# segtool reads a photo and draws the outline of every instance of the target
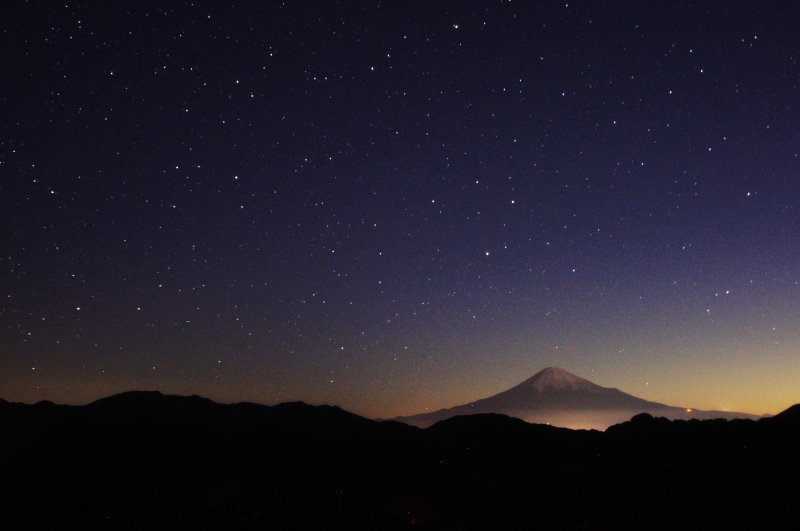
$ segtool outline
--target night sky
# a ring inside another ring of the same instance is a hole
[[[197,394],[221,401],[329,403],[369,417],[389,417],[448,407],[501,392],[548,366],[559,366],[599,384],[670,405],[774,414],[800,400],[800,4],[789,2],[311,2],[106,2],[90,5],[15,0],[0,8],[0,397],[13,401],[81,404],[128,389],[154,389],[173,394]]]

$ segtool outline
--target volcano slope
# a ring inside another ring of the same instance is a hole
[[[718,411],[703,411],[692,408],[671,406],[638,398],[614,388],[602,387],[560,368],[551,367],[543,370],[513,388],[487,398],[451,408],[428,413],[396,418],[394,420],[424,428],[451,417],[471,414],[494,413],[519,418],[527,422],[579,429],[592,429],[603,430],[610,426],[630,419],[640,413],[676,420],[725,418],[729,420],[736,419],[758,419],[757,415]]]

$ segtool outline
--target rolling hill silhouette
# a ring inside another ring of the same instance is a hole
[[[797,456],[800,405],[761,420],[671,420],[642,413],[603,432],[532,424],[498,413],[453,416],[424,430],[398,422],[370,420],[333,406],[313,406],[298,402],[270,406],[248,403],[224,405],[196,396],[172,396],[154,392],[127,392],[81,406],[56,405],[46,400],[33,405],[0,402],[0,529],[234,529],[463,530],[500,529],[795,529],[797,500],[800,495],[800,460]],[[498,397],[517,408],[536,396],[540,407],[621,408],[653,404],[557,370],[549,370]]]
[[[627,420],[640,413],[648,413],[656,417],[663,417],[673,420],[725,418],[730,419],[756,419],[760,416],[742,413],[698,410],[692,408],[676,407],[642,399],[613,388],[602,387],[558,367],[548,367],[515,387],[490,397],[447,409],[394,419],[412,425],[424,428],[454,416],[487,413],[498,413],[522,419],[526,422],[581,429],[596,429],[603,430],[610,426]]]

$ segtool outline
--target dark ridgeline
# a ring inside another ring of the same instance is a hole
[[[800,404],[797,404],[780,413],[771,418],[777,419],[783,422],[798,424],[800,424]]]
[[[451,417],[424,430],[394,421],[375,422],[334,407],[292,403],[271,407],[254,404],[221,405],[200,397],[166,396],[156,392],[131,392],[103,399],[86,406],[63,406],[45,402],[29,405],[0,401],[0,529],[467,529],[795,529],[800,473],[800,405],[771,418],[758,420],[669,420],[641,414],[604,432],[567,429],[529,423],[503,415],[485,414]],[[582,388],[581,381],[558,384]]]
[[[627,420],[639,413],[644,412],[674,420],[705,419],[724,418],[729,419],[742,418],[756,420],[759,416],[742,413],[715,411],[704,411],[682,407],[675,407],[638,398],[613,388],[602,387],[559,368],[548,367],[515,387],[496,395],[460,406],[406,417],[398,417],[393,420],[424,428],[442,420],[456,416],[484,413],[497,413],[519,418],[528,422],[548,424],[576,429],[596,429],[603,430],[610,426]]]

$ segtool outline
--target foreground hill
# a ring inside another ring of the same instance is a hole
[[[579,429],[594,429],[603,430],[611,425],[626,421],[635,415],[643,412],[673,420],[726,418],[731,419],[756,419],[760,416],[742,413],[715,411],[703,411],[692,408],[670,406],[638,398],[613,388],[602,387],[559,368],[551,367],[543,370],[515,387],[493,396],[463,405],[428,413],[396,418],[393,420],[424,428],[453,416],[487,413],[503,414],[530,422]]]
[[[221,405],[199,397],[167,396],[149,391],[112,396],[86,406],[61,406],[46,402],[30,405],[0,401],[0,529],[294,529],[427,529],[589,529],[793,529],[796,524],[796,500],[800,498],[800,456],[796,450],[800,432],[796,406],[768,420],[672,421],[643,414],[600,433],[533,424],[499,414],[457,415],[423,430],[397,422],[376,422],[333,407],[293,403],[270,407],[254,404]]]

